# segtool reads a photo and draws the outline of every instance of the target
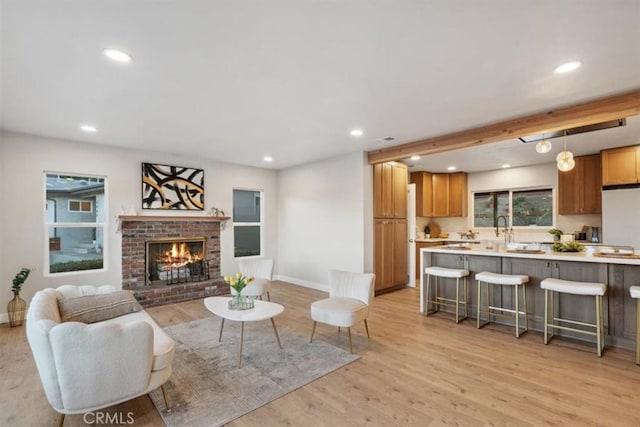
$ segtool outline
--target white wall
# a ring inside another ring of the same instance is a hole
[[[342,269],[357,272],[371,272],[373,268],[372,171],[363,152],[359,152],[339,157],[281,170],[278,176],[278,278],[294,283],[319,289],[325,289],[329,269]]]
[[[551,187],[555,190],[556,204],[555,210],[557,213],[557,199],[558,173],[555,162],[544,164],[474,173],[470,173],[468,177],[468,216],[464,218],[418,218],[417,225],[418,231],[422,231],[425,224],[431,220],[440,225],[442,232],[448,232],[452,238],[459,238],[458,232],[463,232],[470,229],[480,232],[479,239],[502,239],[502,235],[496,238],[494,231],[483,229],[473,229],[473,192],[478,191],[504,190],[534,187]],[[583,225],[592,226],[601,226],[601,215],[559,215],[555,214],[555,226],[567,233],[572,233],[581,229]],[[546,228],[538,230],[531,228],[516,228],[515,233],[515,239],[519,241],[548,241],[552,238],[548,233]]]
[[[0,303],[9,301],[12,295],[10,289],[12,279],[21,267],[36,268],[23,287],[22,298],[29,302],[36,290],[67,284],[112,284],[121,287],[121,236],[116,231],[115,217],[124,209],[128,211],[132,207],[143,215],[163,215],[168,211],[141,210],[141,162],[149,162],[201,168],[205,170],[205,212],[171,211],[171,215],[204,215],[213,206],[223,210],[229,216],[232,212],[232,188],[264,189],[265,219],[265,257],[277,258],[277,171],[246,167],[204,160],[194,155],[173,155],[78,143],[22,134],[0,133],[0,195],[4,203],[0,215]],[[107,214],[108,222],[105,253],[106,271],[89,273],[83,272],[69,273],[48,277],[43,276],[45,249],[48,242],[44,226],[44,205],[43,170],[107,176],[108,180]],[[230,221],[221,234],[221,260],[222,274],[233,274],[237,269],[233,254],[233,231]]]

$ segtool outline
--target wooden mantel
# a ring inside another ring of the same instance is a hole
[[[230,217],[222,216],[199,215],[201,216],[190,215],[119,215],[117,219],[117,232],[120,232],[122,223],[127,222],[157,222],[166,221],[189,222],[220,222],[222,227],[224,226],[224,222],[230,219]]]
[[[198,216],[191,215],[187,216],[171,215],[122,215],[118,216],[120,222],[127,221],[144,221],[148,222],[155,221],[205,221],[218,222],[225,221],[230,219],[230,217],[222,216],[208,216],[204,215]]]

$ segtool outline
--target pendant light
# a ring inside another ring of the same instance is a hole
[[[572,170],[575,166],[575,161],[573,158],[573,153],[567,151],[566,146],[566,136],[564,139],[564,150],[558,154],[556,158],[557,162],[557,167],[560,171],[564,172]]]
[[[546,139],[539,141],[536,145],[536,151],[541,154],[547,153],[548,152],[552,149],[552,145],[550,141]]]

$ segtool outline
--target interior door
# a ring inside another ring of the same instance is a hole
[[[419,262],[416,258],[416,184],[409,184],[408,187],[407,207],[408,233],[408,261],[409,281],[408,286],[412,287],[416,287],[416,278],[414,273],[416,270],[416,262]]]

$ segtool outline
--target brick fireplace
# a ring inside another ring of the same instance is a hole
[[[208,296],[228,294],[229,290],[220,274],[220,222],[229,219],[224,217],[194,216],[119,216],[122,239],[122,280],[123,289],[133,291],[135,296],[144,307],[148,307],[201,298]],[[149,242],[185,242],[202,241],[204,247],[202,256],[206,262],[206,275],[199,275],[192,281],[181,280],[175,281],[159,280],[148,272],[148,258]]]

